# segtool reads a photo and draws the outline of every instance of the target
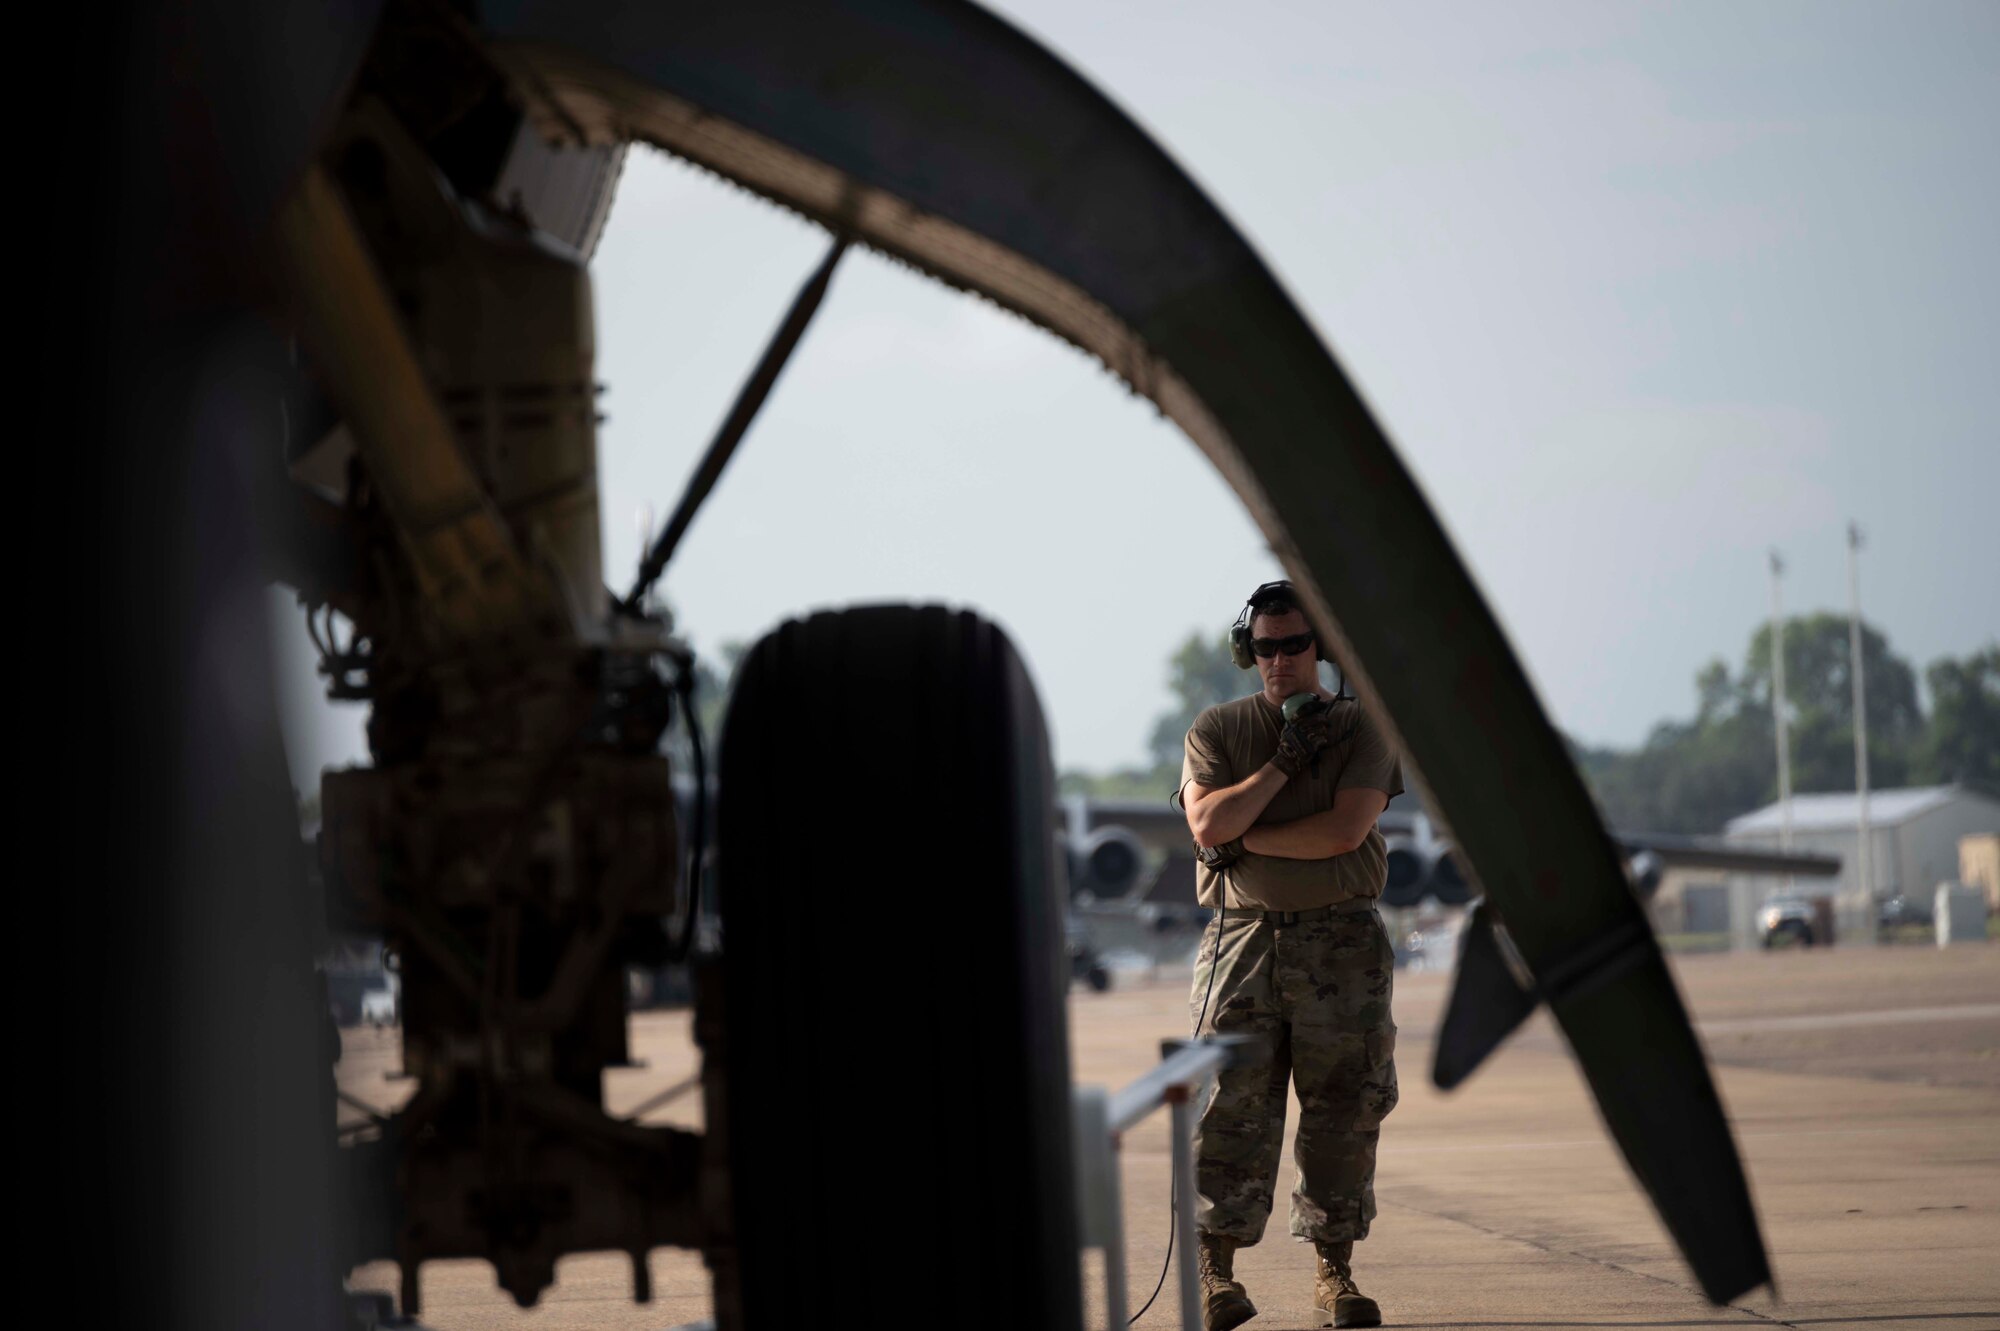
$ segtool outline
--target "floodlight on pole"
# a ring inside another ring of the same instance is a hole
[[[1850,522],[1848,529],[1848,566],[1850,589],[1850,641],[1854,739],[1856,771],[1858,853],[1857,863],[1859,896],[1863,903],[1872,902],[1874,895],[1872,869],[1866,710],[1862,627],[1858,585],[1858,554],[1862,544],[1862,534],[1857,523]]]

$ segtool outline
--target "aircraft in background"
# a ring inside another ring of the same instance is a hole
[[[1100,949],[1151,952],[1181,948],[1185,937],[1209,918],[1195,900],[1195,862],[1185,815],[1165,801],[1068,796],[1059,805],[1075,912],[1094,930]],[[1394,908],[1471,906],[1479,895],[1476,883],[1426,810],[1407,795],[1398,797],[1377,823],[1387,843],[1387,881],[1381,905]],[[1829,877],[1839,873],[1840,859],[1818,855],[1750,850],[1714,837],[1663,834],[1613,833],[1626,858],[1631,884],[1642,902],[1651,902],[1669,872],[1703,870],[1787,877]]]

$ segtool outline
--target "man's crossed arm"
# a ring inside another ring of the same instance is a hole
[[[1289,822],[1250,827],[1241,837],[1246,852],[1291,859],[1322,859],[1350,853],[1360,847],[1386,807],[1390,797],[1386,791],[1353,786],[1336,792],[1334,808]]]
[[[1290,778],[1268,763],[1246,780],[1225,788],[1209,788],[1191,780],[1185,788],[1184,801],[1189,825],[1195,841],[1203,846],[1218,846],[1240,838],[1245,852],[1292,859],[1321,859],[1349,853],[1361,845],[1391,798],[1385,791],[1362,787],[1337,790],[1333,809],[1284,823],[1255,826],[1255,820]]]

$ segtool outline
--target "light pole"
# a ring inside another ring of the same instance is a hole
[[[1771,662],[1773,682],[1772,700],[1776,741],[1778,784],[1781,819],[1781,848],[1789,853],[1792,847],[1792,829],[1791,792],[1781,593],[1781,577],[1784,567],[1779,554],[1774,548],[1770,553],[1772,610],[1771,631]],[[1786,874],[1786,888],[1791,889],[1791,876]]]
[[[1858,553],[1862,543],[1862,535],[1857,524],[1850,522],[1848,530],[1848,566],[1850,589],[1850,643],[1857,801],[1859,904],[1865,911],[1874,900],[1869,811],[1869,786],[1862,629],[1858,585]]]

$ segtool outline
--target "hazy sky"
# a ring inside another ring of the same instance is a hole
[[[1717,654],[1735,663],[1768,605],[1767,548],[1785,553],[1787,610],[1845,609],[1844,524],[1863,524],[1865,613],[1917,665],[2000,638],[2000,373],[2000,3],[1395,6],[1037,2],[1000,5],[1144,124],[1249,236],[1357,380],[1452,533],[1561,727],[1586,741],[1632,745],[1661,717],[1692,712],[1694,671]],[[869,254],[855,253],[732,468],[683,545],[663,585],[698,648],[757,636],[790,613],[869,600],[940,599],[981,609],[1007,625],[1036,673],[1063,767],[1134,763],[1166,698],[1164,658],[1191,629],[1219,632],[1252,585],[1278,572],[1240,506],[1191,443],[1084,357],[1015,319]],[[670,510],[706,438],[824,242],[814,227],[683,165],[642,150],[631,156],[595,267],[606,424],[600,437],[608,577],[622,588],[637,560],[639,506]],[[351,718],[321,725],[295,768],[358,756]]]

